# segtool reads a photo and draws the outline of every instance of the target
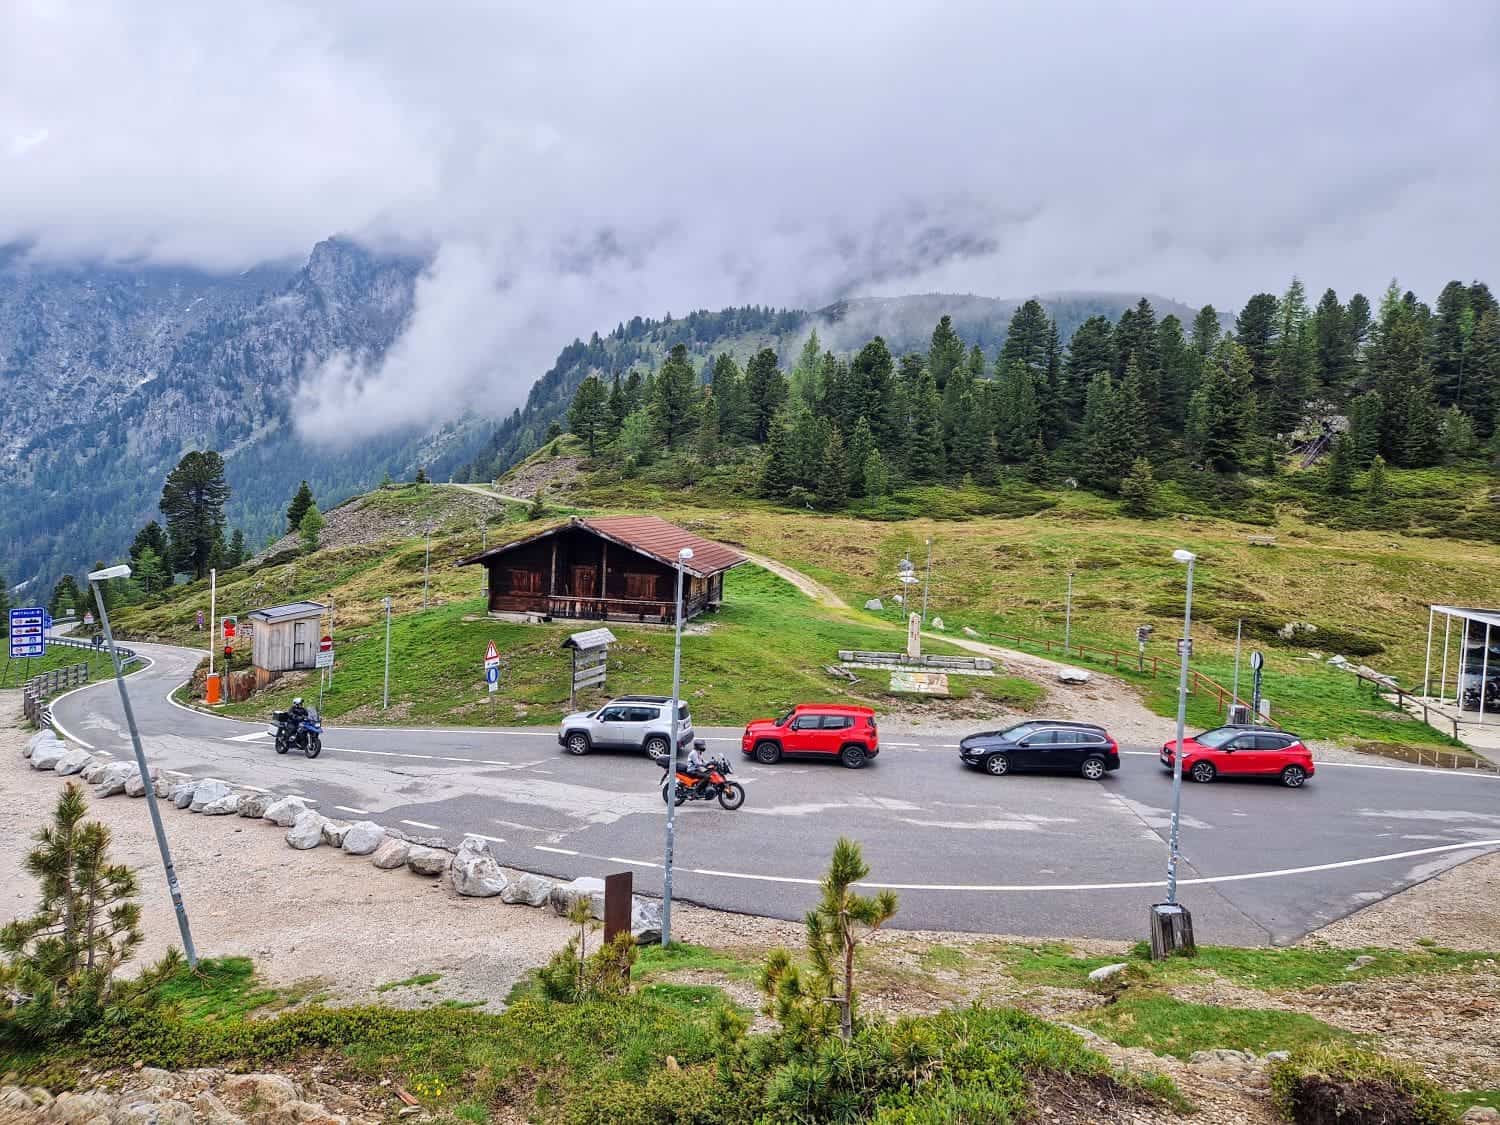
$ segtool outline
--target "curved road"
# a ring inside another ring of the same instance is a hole
[[[884,735],[882,756],[867,769],[853,773],[831,763],[789,761],[769,768],[741,758],[737,730],[711,728],[698,732],[729,757],[750,796],[736,814],[695,802],[678,809],[675,888],[680,898],[730,910],[799,919],[811,903],[835,838],[845,834],[862,842],[874,884],[899,888],[901,926],[1035,936],[1144,937],[1150,903],[1162,900],[1170,781],[1149,746],[1127,747],[1121,770],[1097,784],[1072,777],[1017,775],[997,780],[961,767],[953,736]],[[194,650],[138,643],[153,665],[127,680],[152,763],[242,785],[304,794],[327,816],[370,819],[411,832],[458,839],[465,831],[486,835],[505,863],[563,878],[634,868],[639,891],[658,893],[664,820],[656,767],[638,755],[597,753],[580,759],[561,753],[551,728],[421,730],[329,727],[319,759],[275,755],[262,725],[182,709],[167,698],[202,657]],[[1500,778],[1413,767],[1324,763],[1315,779],[1298,792],[1260,781],[1184,785],[1181,900],[1192,909],[1199,939],[1230,943],[1282,942],[1500,845]],[[111,681],[83,688],[54,701],[53,716],[63,732],[95,750],[126,758],[131,752],[116,688]]]

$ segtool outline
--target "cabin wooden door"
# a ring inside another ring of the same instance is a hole
[[[598,568],[593,565],[573,565],[570,569],[568,592],[575,597],[595,597],[598,592],[597,584]]]

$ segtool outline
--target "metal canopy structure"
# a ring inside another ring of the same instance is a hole
[[[1448,702],[1450,654],[1454,670],[1451,700],[1460,712],[1473,709],[1478,712],[1478,722],[1484,723],[1487,712],[1494,715],[1500,692],[1500,653],[1493,648],[1500,643],[1500,610],[1434,604],[1429,606],[1429,622],[1424,669],[1423,696],[1436,699],[1439,704]],[[1438,615],[1444,618],[1440,655],[1438,692],[1435,697],[1431,691],[1435,626]],[[1455,645],[1453,634],[1455,621],[1459,622]],[[1495,670],[1495,681],[1491,675],[1492,665]]]

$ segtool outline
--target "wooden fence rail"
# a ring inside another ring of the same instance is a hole
[[[31,678],[23,683],[23,710],[27,719],[39,726],[42,722],[45,703],[51,696],[69,688],[86,684],[89,679],[89,665],[85,662],[47,671]]]
[[[1436,723],[1432,721],[1433,712],[1422,698],[1409,692],[1405,692],[1398,686],[1356,671],[1355,675],[1358,681],[1370,684],[1375,695],[1386,696],[1394,694],[1396,705],[1406,712],[1406,700],[1409,699],[1421,708],[1424,724],[1441,733],[1448,733]],[[1446,727],[1451,727],[1451,736],[1455,741],[1459,741],[1459,720],[1441,711],[1436,711]]]

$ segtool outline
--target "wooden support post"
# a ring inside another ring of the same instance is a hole
[[[605,876],[605,914],[603,939],[607,945],[617,934],[630,932],[633,890],[633,872],[628,871]]]
[[[599,591],[599,597],[604,600],[607,596],[608,540],[601,540],[601,557]]]
[[[1157,903],[1151,907],[1150,932],[1151,960],[1159,961],[1173,955],[1194,955],[1196,951],[1190,912],[1179,904]]]
[[[549,588],[548,592],[549,598],[554,597],[556,593],[557,563],[557,539],[554,535],[552,542]]]

